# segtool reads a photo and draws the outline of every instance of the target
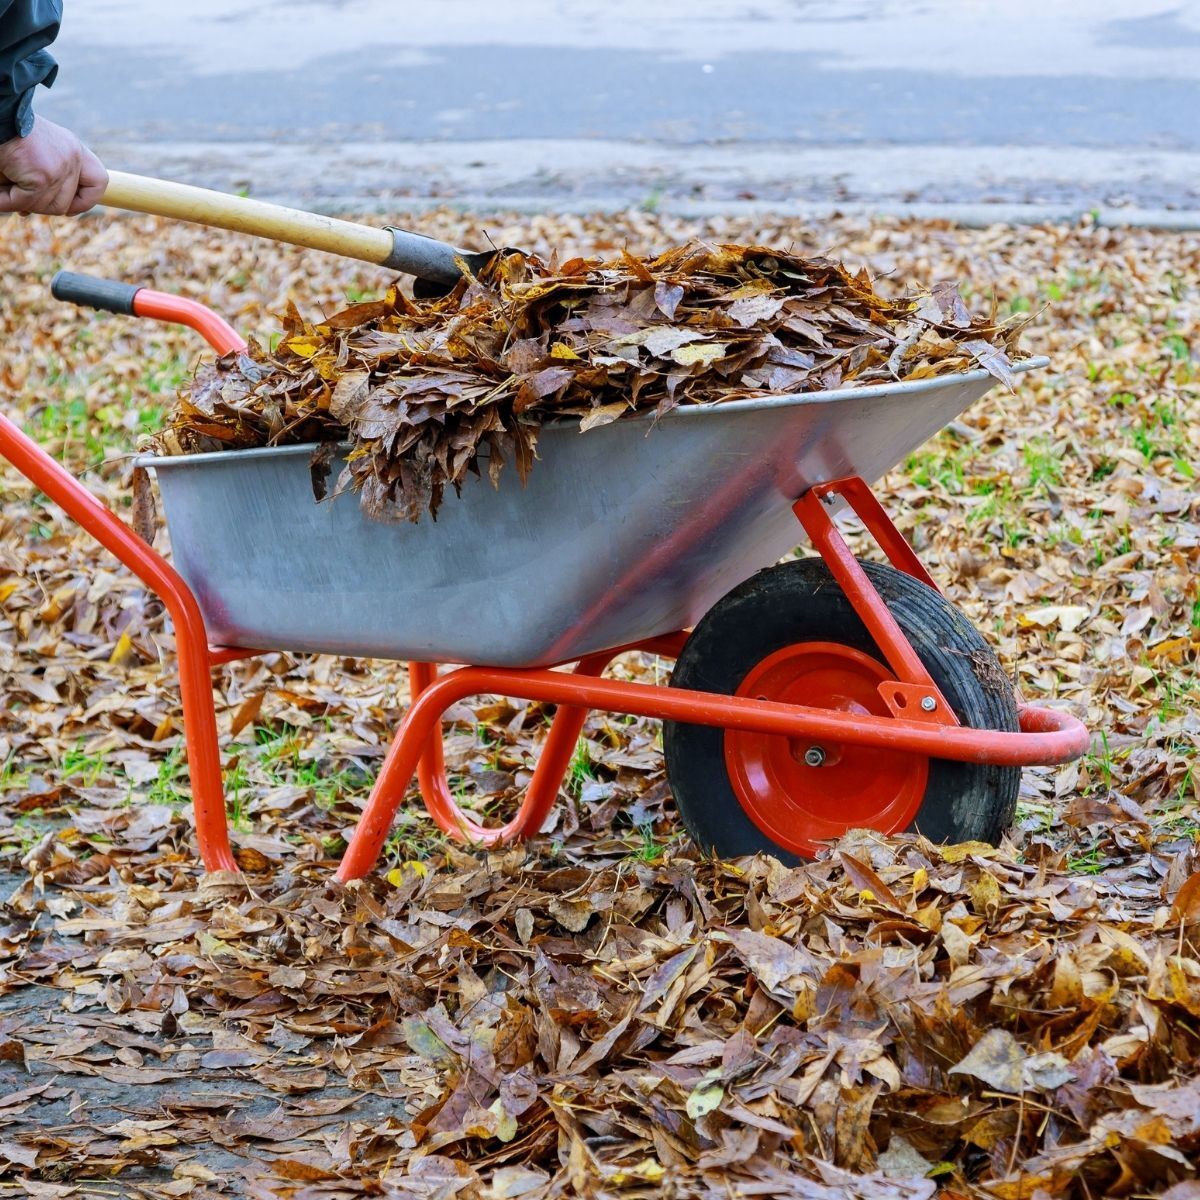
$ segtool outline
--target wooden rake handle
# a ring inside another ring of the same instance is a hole
[[[335,218],[188,185],[111,170],[101,203],[111,207],[195,223],[315,249],[401,271],[432,283],[453,285],[461,276],[460,260],[473,272],[491,258],[490,254],[464,251],[434,239],[391,227],[376,228]]]

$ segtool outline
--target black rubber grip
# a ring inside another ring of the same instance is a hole
[[[51,282],[51,292],[55,299],[85,307],[127,315],[134,315],[134,299],[142,287],[71,272],[63,270],[56,273]]]

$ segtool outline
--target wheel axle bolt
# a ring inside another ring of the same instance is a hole
[[[934,697],[930,696],[924,696],[921,701],[921,707],[924,712],[933,712],[936,708],[936,701]]]
[[[819,767],[824,764],[826,757],[824,750],[818,746],[812,746],[805,751],[804,758],[805,763],[811,767]]]

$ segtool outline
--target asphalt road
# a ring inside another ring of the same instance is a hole
[[[1200,1],[1147,3],[1108,0],[715,0],[310,0],[67,0],[58,82],[40,110],[82,131],[114,165],[326,203],[437,197],[584,204],[590,201],[806,204],[817,202],[914,203],[1010,201],[1072,205],[1200,206]]]

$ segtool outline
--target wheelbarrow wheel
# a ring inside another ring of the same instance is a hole
[[[858,826],[889,833],[912,828],[936,842],[997,841],[1013,818],[1021,769],[934,759],[898,750],[832,744],[666,721],[663,735],[668,780],[684,824],[701,848],[723,858],[765,851],[791,864],[816,854],[823,844]],[[880,683],[895,678],[870,633],[821,559],[807,558],[768,567],[730,592],[703,617],[681,651],[670,681],[674,687],[729,695],[733,694],[885,716],[890,712],[877,691]],[[1014,732],[1020,727],[1012,687],[990,648],[964,616],[935,590],[890,566],[864,561],[864,569],[963,726]]]

